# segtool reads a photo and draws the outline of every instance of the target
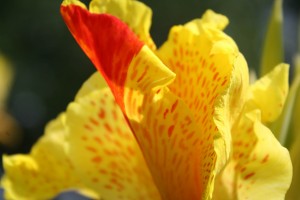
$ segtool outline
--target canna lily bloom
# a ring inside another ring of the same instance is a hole
[[[271,132],[264,124],[275,119],[281,111],[288,91],[287,84],[287,66],[283,64],[254,84],[249,86],[247,63],[233,40],[222,31],[228,23],[228,18],[208,10],[201,19],[197,19],[180,26],[175,26],[171,29],[168,40],[157,50],[149,34],[151,10],[140,2],[129,0],[92,0],[89,10],[78,0],[65,0],[61,7],[61,12],[66,23],[73,36],[103,77],[96,73],[84,84],[64,114],[51,124],[57,124],[54,129],[46,128],[46,133],[33,149],[30,155],[4,157],[4,166],[6,174],[2,181],[7,197],[39,199],[52,197],[59,192],[69,189],[77,189],[81,192],[99,199],[211,199],[283,199],[291,181],[292,172],[290,158],[287,150],[281,146]],[[64,170],[72,182],[61,174],[52,179],[48,172],[55,170]],[[267,101],[260,101],[261,94],[275,97]],[[42,155],[52,159],[44,159],[33,154],[40,154],[42,148],[46,148]],[[48,148],[41,141],[51,144]],[[54,137],[64,137],[60,141]],[[30,180],[30,184],[23,183]]]

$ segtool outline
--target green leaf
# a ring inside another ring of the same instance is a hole
[[[282,29],[283,23],[282,4],[282,0],[274,0],[274,3],[271,15],[265,40],[265,43],[263,49],[260,72],[260,77],[264,75],[270,71],[278,64],[282,62],[284,57],[283,48],[283,42]]]
[[[299,197],[300,173],[300,162],[299,158],[300,152],[300,126],[299,122],[300,112],[300,88],[299,84],[300,80],[300,54],[298,54],[296,60],[295,78],[293,84],[292,88],[293,87],[295,82],[298,82],[298,90],[295,103],[293,110],[293,113],[291,123],[291,130],[289,133],[290,135],[288,143],[290,143],[290,147],[289,148],[293,166],[293,178],[291,186],[287,193],[286,198],[287,200],[291,200],[296,199]]]

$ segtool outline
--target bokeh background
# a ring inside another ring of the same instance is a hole
[[[11,91],[9,95],[7,110],[19,122],[23,135],[23,139],[18,145],[12,148],[1,145],[1,154],[24,153],[29,151],[33,143],[40,137],[47,122],[57,116],[60,112],[64,111],[69,102],[73,100],[74,96],[81,85],[95,70],[91,63],[83,53],[70,34],[61,17],[59,11],[61,0],[42,1],[38,0],[11,0],[7,1],[1,0],[0,13],[0,54],[4,55],[9,60],[13,67],[15,76]],[[226,31],[236,42],[248,61],[248,66],[256,70],[259,66],[261,51],[273,0],[174,0],[142,0],[153,9],[153,20],[151,32],[158,47],[167,39],[169,29],[172,25],[185,23],[190,20],[201,16],[205,10],[210,8],[229,17],[230,23]],[[284,33],[285,61],[292,64],[292,58],[298,47],[297,37],[298,31],[297,26],[300,15],[300,0],[284,0]],[[89,1],[84,1],[87,5]]]

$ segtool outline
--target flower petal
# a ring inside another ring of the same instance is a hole
[[[124,84],[129,64],[133,58],[134,58],[144,45],[128,27],[128,26],[115,17],[107,14],[92,14],[82,7],[71,4],[64,3],[61,7],[61,12],[68,27],[72,34],[83,50],[102,74],[110,87],[117,91],[115,96],[117,101],[120,105],[121,109],[125,109],[121,98],[124,96]],[[154,84],[167,83],[173,79],[174,74],[167,69],[164,70],[158,69],[154,72],[159,81]],[[142,72],[147,69],[145,65],[145,68],[140,68],[139,71]],[[157,58],[153,63],[160,62]],[[154,79],[149,76],[145,78]],[[156,57],[153,54],[152,57]]]
[[[48,199],[53,198],[59,193],[65,190],[72,189],[78,189],[84,194],[94,198],[98,198],[96,194],[86,189],[81,182],[74,174],[74,167],[67,156],[67,145],[65,139],[67,133],[64,126],[65,120],[65,115],[61,115],[57,119],[51,122],[47,127],[44,135],[33,148],[30,155],[24,155],[4,156],[3,159],[5,174],[1,181],[2,186],[5,188],[5,198],[10,199],[28,199],[29,196],[32,200]]]
[[[288,68],[289,68],[287,64],[281,64],[277,66],[272,71],[254,83],[251,87],[250,97],[250,101],[253,105],[252,106],[261,110],[262,116],[262,123],[271,122],[276,120],[282,111],[284,103],[288,93]]]
[[[197,126],[193,115],[183,101],[173,94],[165,87],[152,91],[146,91],[135,89],[129,79],[126,83],[124,102],[125,100],[125,114],[138,141],[161,194],[164,199],[194,199],[205,198],[209,196],[210,183],[213,179],[216,157],[213,146],[213,135],[202,134],[206,131],[211,132],[217,131],[211,126]]]
[[[217,179],[215,194],[216,199],[284,199],[285,194],[290,184],[292,176],[292,166],[288,151],[283,147],[280,144],[269,129],[260,122],[260,110],[252,110],[241,117],[240,121],[233,128],[233,156],[231,161]]]
[[[200,33],[202,29],[203,31],[203,26],[208,26],[213,29],[223,30],[228,24],[229,22],[228,18],[226,16],[219,14],[218,14],[211,10],[207,10],[202,17],[201,20],[197,19],[190,22],[185,25],[185,27],[189,28],[191,30],[195,33]]]
[[[128,25],[131,29],[138,37],[141,40],[147,44],[152,50],[157,49],[151,37],[149,32],[151,24],[152,10],[147,6],[141,2],[136,1],[132,0],[92,0],[89,9],[91,13],[105,13],[110,14],[117,17]]]
[[[143,158],[137,143],[126,122],[109,88],[94,90],[94,91],[78,99],[69,105],[66,114],[67,119],[66,124],[70,133],[68,140],[70,143],[69,154],[74,156],[70,156],[71,161],[76,167],[76,172],[88,187],[98,192],[101,197],[105,199],[160,199],[158,192]],[[100,74],[94,74],[86,83],[84,88],[91,79],[92,82],[95,78],[100,79]]]
[[[222,169],[228,161],[229,153],[232,153],[232,140],[231,131],[232,127],[240,115],[246,99],[249,86],[249,80],[247,63],[242,54],[239,54],[235,60],[233,64],[234,65],[231,76],[230,81],[229,87],[215,104],[214,122],[217,127],[222,135],[221,139],[215,141],[215,150],[218,156],[218,169]],[[222,139],[224,144],[222,145],[216,143],[222,143]],[[227,152],[224,151],[226,148]]]
[[[226,17],[208,10],[201,19],[197,19],[190,22],[183,26],[176,26],[171,29],[168,40],[162,46],[158,51],[157,54],[162,60],[176,75],[176,79],[169,87],[172,92],[184,100],[185,104],[187,104],[199,126],[203,126],[212,127],[218,131],[211,132],[209,131],[204,131],[204,135],[214,135],[214,139],[219,138],[224,141],[217,142],[220,144],[215,144],[216,151],[220,154],[218,157],[221,163],[226,163],[229,156],[231,144],[230,133],[230,118],[241,109],[241,105],[237,106],[241,95],[235,94],[236,100],[226,98],[231,98],[232,93],[238,93],[238,88],[243,80],[239,77],[243,72],[247,78],[247,64],[242,67],[237,65],[235,74],[233,72],[234,62],[238,62],[238,49],[234,41],[221,30],[227,25],[228,21]],[[224,96],[225,92],[232,81],[230,92]],[[236,109],[235,112],[230,112],[229,109]],[[231,102],[237,105],[231,107]],[[220,165],[221,169],[224,166]]]

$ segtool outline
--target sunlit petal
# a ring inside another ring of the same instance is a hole
[[[243,116],[233,129],[233,158],[217,179],[214,199],[284,199],[285,194],[290,184],[292,175],[292,167],[288,151],[283,147],[280,144],[268,128],[263,125],[260,121],[260,110],[254,110],[243,115]]]
[[[250,100],[255,108],[261,109],[262,118],[262,122],[266,123],[267,122],[271,122],[278,118],[278,117],[282,111],[288,92],[288,70],[289,68],[287,64],[281,64],[276,67],[272,71],[261,78],[254,83],[251,87]]]
[[[96,90],[83,97],[79,98],[75,102],[70,104],[66,113],[67,120],[66,125],[71,133],[68,139],[70,143],[69,154],[77,156],[70,156],[72,163],[76,166],[76,170],[80,177],[88,187],[98,192],[101,197],[105,199],[160,199],[158,192],[152,180],[151,176],[142,156],[136,141],[127,124],[109,88]],[[95,74],[91,80],[97,76]]]
[[[210,10],[208,10],[201,19],[197,19],[190,22],[183,26],[176,26],[171,29],[168,40],[162,46],[158,51],[157,54],[161,59],[176,75],[176,79],[169,87],[171,91],[182,99],[191,111],[199,127],[203,127],[202,134],[208,136],[213,134],[215,141],[215,150],[221,163],[225,163],[229,156],[231,144],[230,127],[230,118],[237,114],[242,107],[237,105],[240,100],[241,95],[237,95],[239,89],[234,87],[242,87],[240,76],[244,73],[247,78],[247,65],[240,67],[238,64],[233,74],[234,62],[240,62],[237,58],[239,54],[237,46],[231,38],[221,31],[228,23],[228,19],[224,15],[217,14]],[[226,93],[226,95],[219,99],[219,97]],[[236,93],[231,100],[232,93]],[[227,91],[229,84],[231,88]],[[229,104],[236,104],[235,107]],[[232,112],[228,112],[232,107]]]
[[[151,38],[149,31],[150,30],[152,14],[152,10],[144,4],[140,2],[133,0],[92,0],[89,9],[91,13],[105,13],[110,14],[117,17],[128,25],[131,29],[138,37],[141,40],[150,47],[153,51],[156,47],[154,43]]]
[[[50,123],[47,127],[44,135],[33,148],[29,155],[23,155],[5,156],[3,159],[5,173],[4,177],[1,181],[2,186],[5,187],[5,195],[6,199],[28,199],[29,196],[32,200],[48,199],[53,198],[62,191],[70,189],[81,189],[84,194],[92,197],[97,198],[96,194],[84,188],[85,188],[80,180],[74,174],[74,167],[71,163],[67,155],[67,148],[66,137],[67,133],[65,129],[65,115],[63,114],[55,120]]]

